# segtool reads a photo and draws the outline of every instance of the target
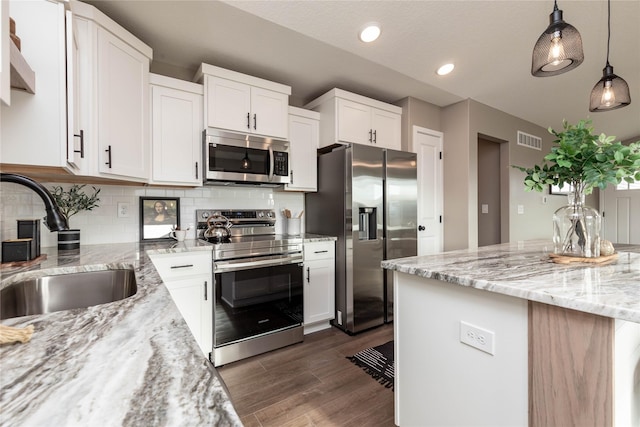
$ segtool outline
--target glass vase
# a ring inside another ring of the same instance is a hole
[[[553,243],[554,241],[554,252],[560,255],[591,258],[600,256],[600,240],[601,218],[598,212],[594,209],[584,205],[584,194],[579,192],[569,194],[568,199],[569,204],[556,210],[553,216],[554,230]]]

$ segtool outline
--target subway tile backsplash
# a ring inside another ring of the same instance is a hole
[[[155,187],[104,185],[93,185],[101,189],[99,206],[91,211],[80,212],[70,218],[70,228],[81,228],[81,244],[94,244],[134,242],[139,240],[139,197],[180,197],[180,227],[193,227],[188,231],[187,238],[195,238],[195,210],[211,208],[230,209],[273,209],[277,212],[276,233],[283,233],[282,209],[287,208],[294,212],[300,212],[304,207],[304,193],[291,193],[268,188],[252,187],[208,187],[183,189]],[[45,216],[44,204],[40,198],[30,190],[20,185],[11,183],[3,183],[0,189],[1,215],[0,222],[1,240],[17,238],[17,220],[41,218]],[[41,247],[57,246],[57,233],[48,231],[43,222],[41,229]],[[117,207],[120,202],[129,203],[129,217],[117,217]],[[44,183],[45,187],[50,189],[55,185],[61,185],[67,190],[72,184]],[[301,231],[304,232],[304,220]]]

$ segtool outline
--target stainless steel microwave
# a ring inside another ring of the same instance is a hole
[[[290,182],[289,171],[289,141],[230,132],[211,128],[204,130],[204,149],[203,156],[205,167],[204,184],[250,183],[272,185],[286,184]]]

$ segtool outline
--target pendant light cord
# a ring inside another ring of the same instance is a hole
[[[606,65],[609,66],[609,55],[610,37],[610,22],[611,18],[610,9],[610,1],[612,0],[608,0],[608,31],[607,46],[607,50]]]

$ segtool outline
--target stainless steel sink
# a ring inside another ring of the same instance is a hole
[[[45,276],[12,284],[0,291],[0,319],[4,319],[29,315],[46,313],[77,308],[85,308],[90,306],[112,302],[124,299],[133,295],[137,292],[137,285],[133,269],[116,269]]]

